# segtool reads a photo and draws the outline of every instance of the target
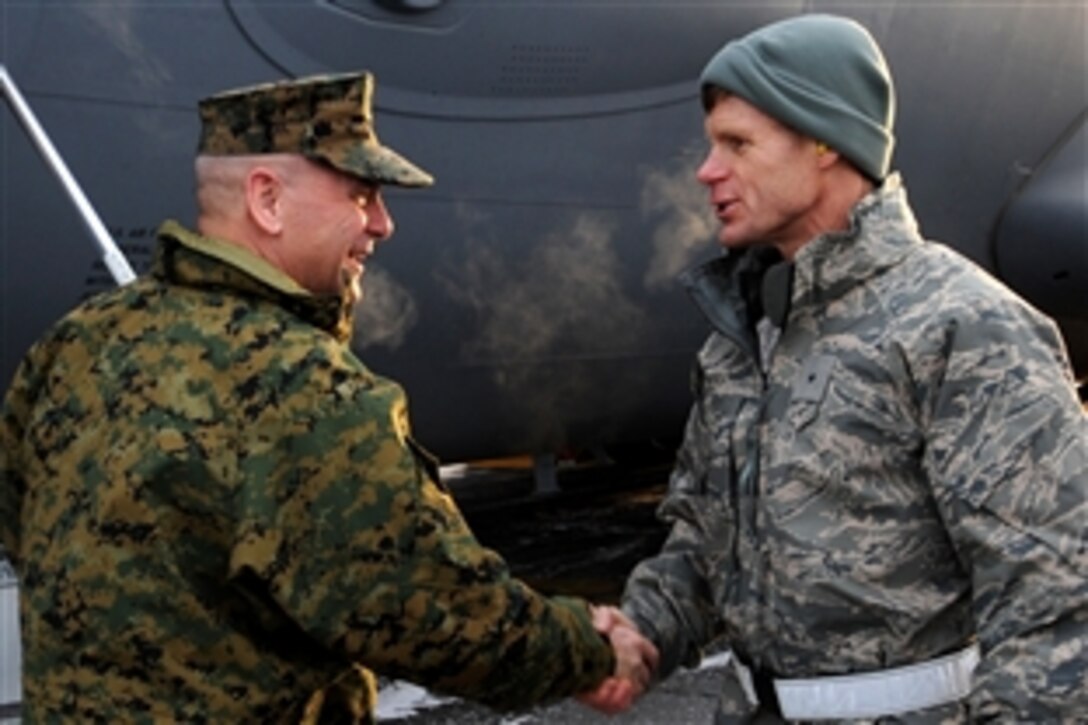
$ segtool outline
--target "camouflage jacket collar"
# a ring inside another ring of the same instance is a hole
[[[347,297],[315,296],[279,269],[238,245],[194,233],[175,221],[167,219],[158,231],[159,242],[151,270],[152,277],[173,284],[196,288],[230,292],[242,296],[271,301],[295,315],[328,332],[345,344],[351,337],[354,307]]]
[[[884,184],[861,200],[851,212],[849,228],[842,232],[820,235],[802,247],[793,264],[791,308],[795,311],[822,307],[844,295],[851,289],[899,262],[920,239],[916,223],[898,174],[891,174]],[[686,271],[679,278],[713,326],[747,348],[755,349],[754,327],[763,310],[759,301],[760,282],[764,272],[780,258],[774,250],[752,246],[739,253],[730,253]]]
[[[850,227],[846,231],[821,235],[803,246],[794,259],[794,285],[792,299],[792,308],[822,307],[899,262],[920,239],[915,218],[911,210],[899,174],[890,174],[882,185],[860,201],[850,213]]]

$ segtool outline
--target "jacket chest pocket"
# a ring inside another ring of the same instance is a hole
[[[817,418],[822,404],[826,397],[835,364],[835,358],[828,355],[815,355],[807,358],[797,372],[793,381],[786,417],[791,426],[797,430],[802,430]]]

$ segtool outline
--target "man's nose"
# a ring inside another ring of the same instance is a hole
[[[367,223],[366,228],[369,235],[377,239],[383,240],[392,236],[395,226],[393,219],[380,194],[376,194],[367,208]]]
[[[728,168],[723,157],[712,149],[708,153],[705,159],[698,169],[696,176],[697,180],[705,185],[710,185],[728,176]]]

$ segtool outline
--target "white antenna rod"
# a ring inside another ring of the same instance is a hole
[[[0,63],[0,94],[7,99],[15,115],[43,157],[47,165],[57,177],[75,205],[80,216],[91,233],[100,249],[103,262],[119,286],[134,280],[136,276],[124,255],[110,235],[98,215],[45,132],[4,66]]]

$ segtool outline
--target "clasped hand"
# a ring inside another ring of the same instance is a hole
[[[636,625],[616,607],[604,606],[592,606],[591,610],[593,625],[599,632],[607,637],[614,650],[616,663],[613,675],[600,684],[597,689],[576,697],[580,702],[607,714],[615,714],[629,708],[635,700],[648,689],[658,664],[658,652],[655,646],[640,633]]]

